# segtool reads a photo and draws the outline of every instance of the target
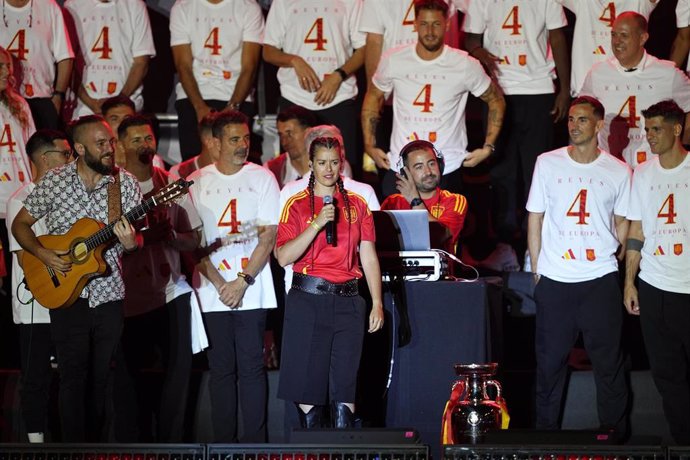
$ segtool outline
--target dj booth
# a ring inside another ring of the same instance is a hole
[[[364,378],[368,383],[362,390],[385,395],[385,423],[387,427],[414,427],[419,431],[422,443],[435,447],[439,446],[442,413],[455,379],[454,363],[483,363],[497,359],[500,352],[500,330],[501,318],[500,289],[492,282],[481,279],[473,283],[453,281],[418,282],[410,281],[384,284],[384,300],[386,315],[385,337],[388,354],[377,366],[366,366],[375,369],[386,369],[383,379],[388,388],[381,393],[370,385],[372,380]],[[371,359],[370,348],[373,344],[366,343],[363,360]]]

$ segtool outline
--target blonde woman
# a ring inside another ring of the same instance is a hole
[[[11,55],[4,48],[0,47],[0,219],[4,220],[6,216],[6,206],[10,196],[25,184],[31,182],[32,177],[30,163],[25,150],[26,143],[35,130],[34,124],[28,104],[15,89],[15,79],[13,75],[13,67]],[[3,235],[3,246],[6,246],[6,235]],[[3,221],[2,228],[6,227]]]

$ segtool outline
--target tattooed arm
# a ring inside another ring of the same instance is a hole
[[[480,97],[488,106],[488,111],[487,130],[483,147],[469,152],[463,163],[464,167],[474,167],[490,156],[501,129],[505,110],[505,101],[501,92],[496,83],[492,81],[488,89]]]
[[[371,157],[375,162],[377,167],[381,169],[390,169],[390,162],[385,152],[376,146],[376,133],[384,100],[384,93],[372,84],[368,89],[363,102],[361,117],[365,153]]]

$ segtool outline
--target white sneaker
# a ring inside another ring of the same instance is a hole
[[[515,271],[519,271],[520,267],[518,261],[515,250],[509,245],[505,243],[498,243],[492,253],[483,260],[479,262],[479,267],[501,272]]]

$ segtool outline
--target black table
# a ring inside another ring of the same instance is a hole
[[[393,306],[393,297],[389,291],[385,296],[386,319],[391,333],[392,368],[387,396],[386,427],[413,427],[419,431],[423,442],[430,445],[434,453],[439,454],[442,414],[455,380],[454,363],[484,363],[496,358],[496,346],[492,345],[491,334],[492,325],[500,325],[501,302],[491,301],[495,286],[482,280],[472,283],[448,281],[426,282],[405,282],[403,300],[407,307]],[[409,325],[409,344],[399,347],[401,336],[400,329],[405,322]],[[397,303],[401,296],[395,296]]]

